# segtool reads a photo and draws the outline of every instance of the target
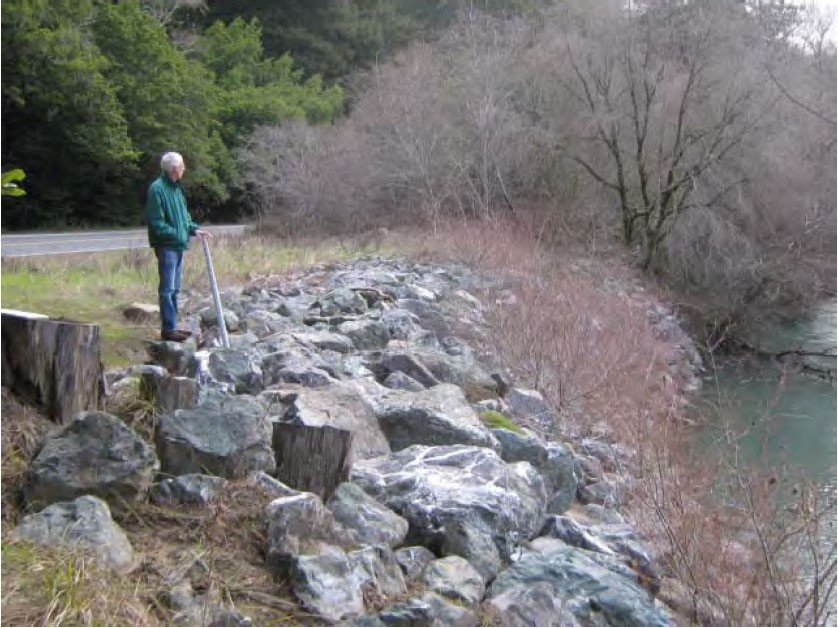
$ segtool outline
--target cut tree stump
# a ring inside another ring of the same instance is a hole
[[[16,393],[42,406],[49,417],[62,424],[71,421],[80,412],[98,409],[104,379],[100,351],[100,331],[98,325],[51,318],[41,314],[5,309],[0,311],[2,322],[2,369],[3,385]]]
[[[273,424],[273,445],[277,466],[276,477],[285,484],[297,490],[311,492],[319,496],[324,502],[330,498],[338,485],[348,478],[349,458],[352,436],[350,431],[327,426],[309,426],[278,422]]]

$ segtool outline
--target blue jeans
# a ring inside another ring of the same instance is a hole
[[[174,330],[177,324],[178,304],[178,295],[181,288],[182,276],[183,251],[176,250],[164,247],[159,247],[154,249],[158,262],[159,286],[158,290],[161,319],[163,332]]]

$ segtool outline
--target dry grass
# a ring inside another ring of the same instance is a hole
[[[157,277],[156,262],[152,249],[144,248],[124,251],[109,251],[90,254],[4,259],[2,263],[2,306],[100,324],[103,335],[103,362],[110,368],[142,362],[145,358],[144,341],[158,336],[158,325],[132,325],[122,317],[123,308],[133,302],[157,303]],[[276,276],[325,261],[342,259],[371,250],[372,242],[360,242],[332,239],[284,241],[253,235],[237,237],[216,238],[211,245],[213,263],[220,289],[243,285],[269,276]],[[194,243],[184,260],[184,293],[209,294],[209,282],[201,246]]]

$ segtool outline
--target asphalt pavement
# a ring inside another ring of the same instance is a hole
[[[140,248],[148,248],[147,229],[128,230],[54,233],[0,234],[0,255],[4,258],[53,255],[107,251]],[[247,225],[221,225],[204,227],[217,236],[241,235],[247,229]]]

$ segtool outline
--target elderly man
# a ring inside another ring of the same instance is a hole
[[[167,152],[161,160],[162,175],[149,186],[146,204],[146,215],[149,243],[154,250],[158,261],[159,285],[158,291],[161,320],[161,338],[181,342],[187,339],[190,333],[177,329],[178,296],[181,286],[183,253],[188,248],[190,236],[212,238],[211,234],[192,221],[180,183],[185,170],[184,158],[176,152]]]

